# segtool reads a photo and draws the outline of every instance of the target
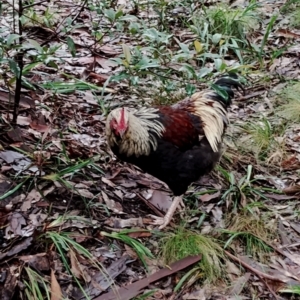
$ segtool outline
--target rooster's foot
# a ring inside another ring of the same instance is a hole
[[[158,225],[160,230],[164,228],[170,223],[171,219],[169,220],[168,220],[164,217],[159,217],[154,215],[150,215],[152,219],[153,218],[154,219],[153,222],[150,223],[153,225]]]
[[[162,229],[166,227],[170,222],[171,221],[174,214],[174,213],[179,205],[184,206],[181,195],[174,198],[174,199],[165,216],[165,217],[152,216],[154,218],[153,225],[159,225],[159,229]]]

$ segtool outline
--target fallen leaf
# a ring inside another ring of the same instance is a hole
[[[211,200],[219,197],[220,195],[220,191],[217,192],[213,194],[205,194],[200,196],[199,199],[203,202],[207,202]]]
[[[169,193],[158,190],[153,190],[152,196],[148,201],[153,205],[159,209],[165,212],[168,210],[172,203],[172,199],[169,194]]]
[[[0,154],[0,158],[1,158],[7,163],[11,163],[15,162],[15,161],[20,159],[25,158],[25,155],[15,151],[9,150],[7,151],[1,151]]]
[[[31,255],[20,256],[19,259],[26,263],[30,266],[40,271],[48,271],[50,268],[50,264],[49,260],[48,255],[47,253],[37,253],[39,254]]]
[[[105,192],[101,191],[102,197],[108,209],[109,209],[118,214],[123,214],[123,208],[121,204],[120,203],[113,200],[109,198]]]
[[[74,251],[70,250],[69,252],[71,263],[71,270],[75,276],[79,279],[80,279],[84,278],[83,273],[81,269],[80,264],[77,259]]]
[[[5,258],[8,257],[12,256],[26,249],[32,244],[33,239],[34,238],[30,237],[23,240],[23,241],[18,244],[14,246],[7,252],[0,252],[0,261]]]
[[[293,32],[287,29],[283,29],[281,28],[279,29],[274,33],[278,36],[289,38],[300,38],[300,34],[293,33]]]
[[[60,286],[55,276],[53,269],[51,269],[51,300],[61,300],[63,296],[62,293]]]

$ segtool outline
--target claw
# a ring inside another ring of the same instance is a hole
[[[160,217],[152,215],[150,215],[152,219],[153,217],[154,221],[150,223],[153,225],[159,226],[159,228],[160,230],[164,228],[170,223],[171,219],[167,220],[166,217]]]
[[[165,216],[164,218],[160,217],[151,215],[151,216],[154,220],[152,224],[155,225],[159,225],[159,229],[162,229],[166,227],[170,222],[171,221],[175,211],[176,211],[176,208],[180,205],[184,207],[185,207],[183,203],[182,197],[178,196],[174,198],[174,199]]]

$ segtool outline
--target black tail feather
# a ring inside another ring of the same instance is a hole
[[[235,73],[230,73],[227,75],[225,75],[218,79],[214,84],[231,90],[231,87],[235,87],[237,90],[241,89],[244,93],[244,88],[242,84],[240,83],[239,78]]]
[[[221,100],[226,106],[231,104],[231,100],[234,96],[234,91],[233,93],[232,87],[236,88],[238,90],[242,90],[244,94],[245,90],[242,84],[240,83],[239,78],[235,73],[231,73],[223,76],[216,81],[215,82],[212,87],[216,92],[218,96],[216,100],[219,101]],[[224,96],[224,91],[226,92]]]

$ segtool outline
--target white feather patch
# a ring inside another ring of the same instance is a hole
[[[195,107],[195,111],[192,113],[201,118],[204,124],[203,130],[208,141],[214,152],[219,152],[219,144],[222,140],[222,136],[225,128],[225,124],[228,124],[228,118],[226,109],[224,108],[222,104],[216,101],[212,100],[212,96],[215,95],[213,91],[209,91],[204,93],[200,92],[196,93],[191,96],[191,99]]]

